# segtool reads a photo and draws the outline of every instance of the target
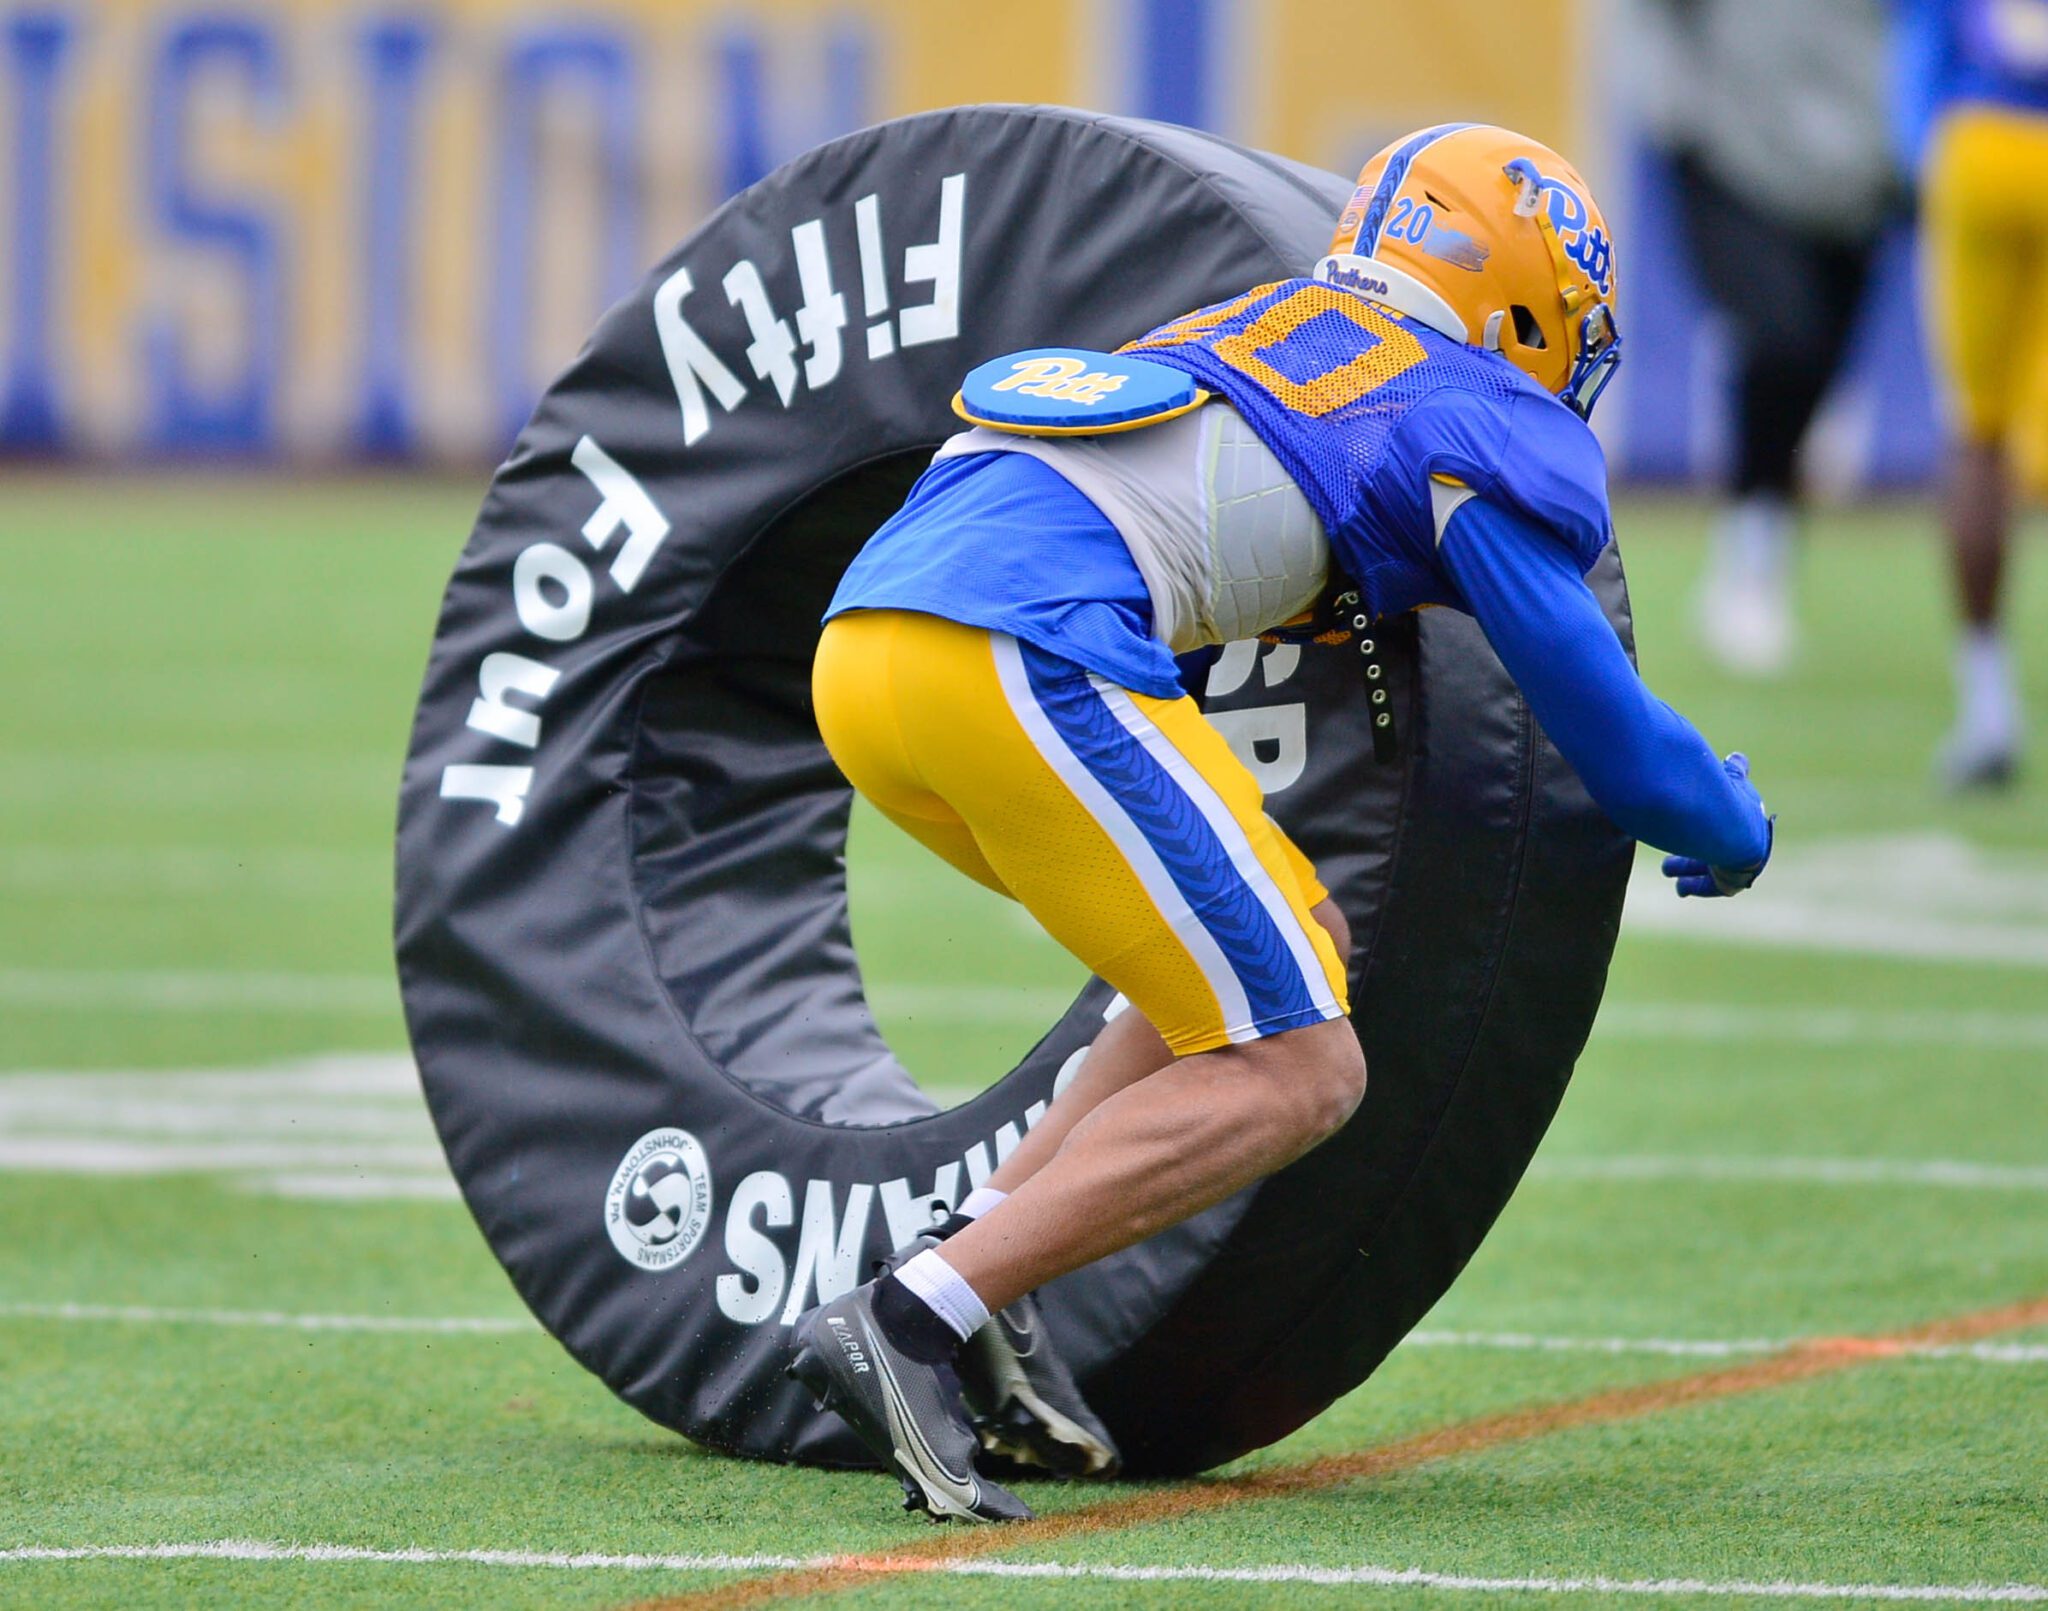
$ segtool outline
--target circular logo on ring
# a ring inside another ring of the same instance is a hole
[[[658,1271],[672,1269],[689,1256],[699,1243],[711,1217],[712,1183],[706,1152],[693,1134],[665,1127],[643,1135],[626,1154],[614,1174],[606,1196],[605,1223],[613,1245],[624,1259],[643,1269]]]

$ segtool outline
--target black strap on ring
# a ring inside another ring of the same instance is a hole
[[[1399,756],[1398,734],[1395,726],[1385,668],[1379,657],[1379,646],[1373,633],[1374,619],[1360,607],[1359,593],[1349,589],[1334,600],[1337,614],[1350,611],[1348,620],[1362,664],[1370,713],[1370,735],[1375,762],[1382,765],[1393,763]]]

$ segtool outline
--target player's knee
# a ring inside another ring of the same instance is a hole
[[[1320,1139],[1336,1133],[1348,1122],[1361,1104],[1366,1090],[1367,1072],[1362,1049],[1348,1020],[1334,1020],[1330,1027],[1342,1030],[1341,1035],[1331,1037],[1334,1046],[1324,1065]]]
[[[1347,1020],[1339,1019],[1289,1032],[1266,1044],[1274,1055],[1270,1073],[1296,1143],[1305,1150],[1337,1132],[1347,1123],[1362,1101],[1366,1083],[1365,1061],[1356,1036]]]

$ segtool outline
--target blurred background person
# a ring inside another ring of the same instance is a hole
[[[2017,681],[2001,618],[2013,506],[2012,430],[2042,380],[2041,314],[2048,306],[2048,5],[2044,0],[1903,0],[1899,44],[1899,134],[1908,157],[1920,166],[1924,199],[1922,246],[1926,319],[1936,370],[1945,384],[1952,440],[1945,513],[1962,623],[1955,661],[1958,711],[1938,763],[1951,788],[2002,787],[2017,771],[2023,725]]]
[[[1670,159],[1692,262],[1711,302],[1726,319],[1735,353],[1733,459],[1698,596],[1698,628],[1709,651],[1730,671],[1763,677],[1782,671],[1795,649],[1794,581],[1799,449],[1820,402],[1839,371],[1885,229],[1899,212],[1902,184],[1887,126],[1884,0],[1627,0],[1635,47],[1623,53],[1645,134]]]

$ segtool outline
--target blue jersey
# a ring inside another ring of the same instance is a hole
[[[1234,406],[1301,488],[1330,539],[1333,573],[1355,587],[1375,615],[1435,604],[1470,608],[1438,551],[1431,478],[1454,480],[1548,534],[1580,574],[1590,568],[1610,536],[1604,457],[1585,421],[1504,358],[1451,340],[1347,289],[1299,279],[1263,286],[1160,327],[1124,349],[1186,372]],[[1178,687],[1173,659],[1154,635],[1144,582],[1115,528],[1082,496],[1036,460],[1000,453],[941,461],[920,481],[905,508],[880,528],[843,578],[827,616],[858,608],[912,609],[1011,634],[1147,694],[1168,698]]]
[[[1617,824],[1652,843],[1727,869],[1758,867],[1769,850],[1769,826],[1754,798],[1736,786],[1695,729],[1643,687],[1583,577],[1611,536],[1602,453],[1585,422],[1503,358],[1452,341],[1346,289],[1290,279],[1171,322],[1124,349],[1184,370],[1235,407],[1301,488],[1329,535],[1332,562],[1379,614],[1439,603],[1473,613],[1555,742]],[[1081,494],[1040,461],[1006,452],[942,459],[918,484],[905,508],[880,528],[843,578],[827,616],[865,607],[916,610],[1010,634],[1126,686],[1162,698],[1178,692],[1173,662],[1152,629],[1146,585],[1115,527]],[[1441,504],[1431,478],[1471,489]]]
[[[1145,581],[1119,532],[1092,502],[1047,465],[1022,454],[991,452],[940,459],[919,479],[904,507],[880,527],[844,573],[826,616],[867,608],[910,610],[1009,634],[1143,694],[1170,699],[1182,691],[1174,658],[1152,631],[1152,605]]]
[[[1231,402],[1299,485],[1328,533],[1334,563],[1377,615],[1431,604],[1463,607],[1466,601],[1441,563],[1430,484],[1432,477],[1456,481],[1552,534],[1583,574],[1606,545],[1611,531],[1603,451],[1584,420],[1501,356],[1459,343],[1347,289],[1297,278],[1269,285],[1166,324],[1123,349],[1183,370]]]
[[[1908,160],[1917,162],[1933,117],[1952,104],[1988,104],[2048,115],[2048,0],[1899,0],[1895,118]]]

